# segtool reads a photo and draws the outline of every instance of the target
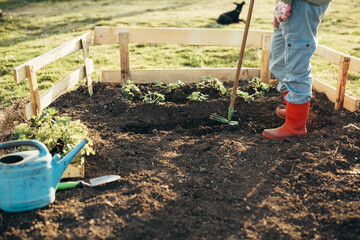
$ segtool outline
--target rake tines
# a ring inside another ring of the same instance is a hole
[[[215,113],[214,113],[210,115],[210,119],[224,123],[226,123],[232,125],[238,125],[238,121],[230,121],[227,119]]]

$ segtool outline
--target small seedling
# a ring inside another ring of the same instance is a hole
[[[152,86],[155,87],[161,87],[163,84],[163,82],[159,81],[155,81],[157,82],[154,82]]]
[[[241,91],[239,91],[239,94],[237,91],[237,96],[238,96],[244,99],[245,102],[250,103],[253,101],[254,101],[254,99],[253,95],[249,95],[249,93]]]
[[[214,78],[210,76],[206,76],[201,78],[204,80],[195,85],[199,86],[203,86],[207,87],[212,88],[218,91],[223,95],[225,95],[227,92],[227,90],[221,81],[220,81],[216,78]]]
[[[165,92],[168,93],[169,93],[173,90],[181,87],[182,86],[186,84],[184,83],[179,80],[178,83],[171,83],[167,85]]]
[[[236,93],[237,96],[243,98],[245,102],[250,103],[253,101],[255,96],[261,96],[265,94],[265,91],[269,91],[270,90],[270,86],[267,84],[262,82],[261,83],[259,78],[254,78],[250,81],[248,81],[254,85],[252,87],[255,92],[255,93],[250,95],[248,92],[244,92],[240,90],[237,90]],[[230,90],[226,95],[227,97],[231,97],[232,93],[232,90]]]
[[[265,94],[264,90],[265,91],[269,92],[268,91],[270,90],[270,86],[268,84],[261,82],[260,83],[260,79],[255,77],[256,78],[254,78],[249,82],[253,83],[253,88],[255,92],[254,96],[255,95],[261,95],[261,96]]]
[[[142,101],[148,104],[153,103],[164,104],[163,101],[165,101],[165,96],[162,94],[161,93],[148,91],[149,92],[140,98],[144,99]]]
[[[126,84],[124,84],[121,90],[122,93],[125,98],[131,99],[135,96],[134,93],[136,92],[140,92],[140,89],[135,85],[133,81],[129,80],[127,80]]]
[[[245,102],[250,103],[254,100],[254,99],[253,95],[249,95],[249,93],[239,90],[237,90],[236,93],[237,96],[243,98]],[[226,96],[229,97],[231,97],[232,93],[232,90],[230,90],[227,94]]]
[[[190,95],[186,98],[189,99],[193,101],[196,101],[201,102],[207,100],[209,96],[201,93],[202,92],[192,92],[191,95]]]

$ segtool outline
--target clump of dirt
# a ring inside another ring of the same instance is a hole
[[[226,117],[230,99],[215,92],[203,92],[209,95],[209,99],[203,102],[189,102],[184,98],[197,87],[193,85],[188,85],[169,94],[164,105],[146,104],[137,99],[133,101],[124,99],[121,93],[121,87],[97,83],[94,87],[94,95],[89,98],[86,86],[81,86],[76,90],[65,94],[52,104],[60,113],[82,121],[90,129],[96,155],[86,158],[86,179],[111,174],[121,174],[120,181],[94,188],[78,188],[57,193],[55,202],[44,208],[22,213],[12,213],[0,212],[0,235],[5,239],[69,239],[297,239],[357,239],[360,235],[360,133],[359,114],[346,111],[335,111],[325,95],[315,92],[307,127],[309,134],[303,139],[280,141],[265,139],[261,134],[264,128],[280,126],[284,121],[276,116],[275,108],[284,101],[273,88],[262,97],[258,97],[250,104],[239,98],[236,101],[233,120],[238,120],[240,125],[232,126],[208,119],[211,112]],[[154,89],[149,85],[141,86],[142,91]],[[243,90],[249,90],[249,84],[240,85]]]

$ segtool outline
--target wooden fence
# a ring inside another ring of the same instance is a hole
[[[19,83],[28,77],[29,83],[29,88],[32,102],[25,106],[25,115],[27,119],[30,119],[32,115],[38,115],[57,98],[73,87],[82,79],[86,77],[87,79],[87,83],[90,96],[93,94],[92,85],[91,74],[94,70],[93,62],[89,57],[89,47],[91,43],[91,35],[89,32],[71,40],[56,48],[21,65],[13,69],[14,78],[17,83]],[[51,63],[64,57],[79,51],[82,50],[84,59],[84,64],[77,69],[44,93],[40,95],[36,76],[36,72]]]
[[[120,70],[102,70],[102,82],[115,83],[121,84],[130,79],[136,83],[148,83],[156,81],[160,81],[168,83],[180,80],[186,83],[201,81],[202,76],[210,75],[217,78],[222,81],[234,81],[236,69],[232,68],[203,68],[169,69],[130,70],[129,65],[129,43],[156,44],[172,44],[202,46],[225,46],[240,47],[244,30],[214,29],[164,28],[143,28],[95,27],[94,44],[119,44],[120,53]],[[313,88],[317,91],[324,92],[331,101],[335,103],[335,109],[339,110],[345,108],[351,111],[356,111],[359,107],[359,99],[345,93],[346,83],[348,70],[360,73],[360,59],[336,51],[321,45],[319,45],[314,55],[319,56],[334,64],[339,66],[338,86],[335,88],[317,79],[313,79]],[[250,31],[247,40],[246,48],[262,48],[261,64],[261,68],[246,68],[242,69],[239,80],[248,80],[258,76],[264,82],[269,83],[272,76],[269,70],[269,51],[272,34],[272,31]]]

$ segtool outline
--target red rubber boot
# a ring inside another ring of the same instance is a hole
[[[286,117],[286,106],[284,105],[279,105],[276,110],[276,113],[280,118],[285,119]],[[283,93],[284,100],[285,100],[285,96],[289,93],[287,92],[285,93]],[[316,97],[314,96],[313,95],[311,99],[313,99]]]
[[[285,119],[286,117],[286,106],[282,105],[279,105],[276,110],[276,113],[280,118]],[[284,92],[286,93],[283,93],[284,100],[285,100],[285,96],[289,93],[288,92]],[[285,102],[286,104],[286,101]]]
[[[306,124],[309,112],[310,105],[310,101],[302,104],[294,104],[290,103],[285,100],[287,106],[286,113],[286,118],[285,122],[281,127],[273,129],[265,129],[262,134],[264,136],[270,139],[283,140],[288,139],[292,139],[306,136],[307,132],[306,128]]]

